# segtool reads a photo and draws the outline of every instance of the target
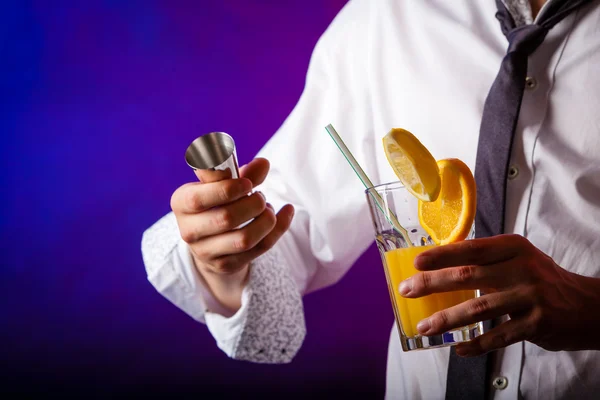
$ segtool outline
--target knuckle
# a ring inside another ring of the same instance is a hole
[[[527,296],[528,294],[529,303],[539,308],[539,312],[543,315],[543,306],[547,303],[548,290],[545,286],[536,282],[532,282],[526,290]]]
[[[217,212],[214,218],[214,225],[218,228],[222,230],[226,230],[231,228],[235,226],[235,217],[231,211],[227,208],[223,208]]]
[[[266,219],[265,223],[268,227],[271,231],[275,226],[277,222],[277,218],[275,214],[272,210],[269,209],[265,211],[265,219]]]
[[[537,328],[543,325],[545,318],[544,313],[542,309],[538,307],[537,307],[532,310],[532,311],[529,318],[531,325],[532,328]]]
[[[191,250],[194,254],[198,260],[200,260],[204,261],[208,259],[209,259],[209,253],[205,247],[203,246],[195,246],[191,248]]]
[[[192,191],[185,188],[188,188],[192,185],[188,183],[181,186],[174,191],[171,196],[170,201],[170,206],[173,211],[178,211],[182,206],[186,207],[186,194]]]
[[[262,210],[266,208],[266,204],[267,204],[265,197],[258,192],[257,192],[253,194],[254,201],[256,202],[256,207]]]
[[[496,334],[491,340],[491,348],[494,349],[502,348],[507,346],[511,343],[510,339],[509,334],[508,332],[501,331]]]
[[[217,191],[217,195],[220,201],[224,202],[228,202],[233,196],[232,195],[232,185],[224,184],[220,184],[218,187]]]
[[[235,249],[239,251],[245,251],[251,249],[253,244],[250,236],[246,231],[242,231],[235,239],[233,244]]]
[[[240,196],[242,193],[240,184],[234,180],[232,180],[224,182],[223,189],[224,193],[225,192],[224,196],[226,197],[227,198],[225,199],[230,201]]]
[[[201,197],[196,191],[190,190],[185,193],[184,198],[184,203],[187,209],[193,210],[197,210],[202,209],[203,205],[203,202]]]
[[[521,247],[529,247],[530,241],[523,236],[518,234],[508,234],[507,237],[510,242],[514,243],[514,245]]]
[[[230,271],[233,267],[233,263],[229,257],[222,257],[217,259],[212,262],[213,268],[219,273],[226,273]]]
[[[464,244],[469,250],[474,250],[480,247],[479,245],[479,241],[477,240],[468,240],[470,241],[465,241]]]
[[[524,236],[517,234],[510,234],[509,237],[512,240],[516,243],[521,244],[528,243],[528,241]]]
[[[535,286],[535,285],[526,284],[522,284],[519,289],[520,289],[520,295],[530,303],[533,304],[538,304],[540,299],[539,296],[538,292]]]
[[[195,240],[195,236],[193,232],[190,230],[186,229],[180,231],[180,234],[183,241],[189,244],[189,243],[193,243]]]
[[[442,310],[442,311],[436,313],[430,318],[430,322],[433,329],[437,331],[444,330],[445,327],[448,326],[449,321],[449,317],[447,312],[446,310]]]
[[[413,278],[414,280],[414,290],[418,290],[427,291],[431,288],[432,284],[432,279],[430,274],[426,272],[421,272],[423,273],[419,273]]]
[[[277,230],[273,229],[270,233],[259,242],[255,247],[260,253],[265,252],[272,248],[284,233],[284,230]]]
[[[474,277],[474,266],[461,266],[453,269],[452,274],[452,278],[454,282],[461,283],[468,283],[472,281]]]
[[[540,267],[537,260],[533,257],[525,257],[520,263],[520,267],[521,271],[519,281],[524,284],[528,284],[531,285],[533,290],[536,291],[538,290],[534,287],[539,284],[541,279],[543,281],[542,275],[543,276],[540,272]]]
[[[471,316],[476,317],[481,316],[485,314],[491,309],[491,305],[488,300],[484,297],[479,297],[470,301],[468,308],[468,312]]]
[[[527,257],[524,262],[525,266],[527,269],[528,270],[533,270],[537,269],[538,265],[537,259],[534,257]]]

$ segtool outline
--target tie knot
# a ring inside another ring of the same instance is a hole
[[[543,41],[549,29],[536,24],[530,24],[517,27],[508,32],[507,36],[509,43],[507,53],[518,52],[528,55],[534,52]]]

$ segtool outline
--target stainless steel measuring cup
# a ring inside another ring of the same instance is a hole
[[[239,178],[239,169],[236,152],[235,143],[231,136],[223,132],[212,132],[199,137],[192,142],[187,149],[185,155],[186,162],[195,172],[200,181],[205,182],[209,182],[229,178]],[[221,172],[222,171],[229,171],[229,174]]]

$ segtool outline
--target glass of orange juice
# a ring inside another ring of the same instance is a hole
[[[473,298],[479,295],[478,291],[469,290],[439,293],[413,299],[403,298],[399,292],[399,286],[402,281],[418,272],[414,267],[414,260],[417,255],[435,246],[435,244],[420,223],[418,215],[418,199],[406,190],[400,181],[368,188],[366,192],[376,235],[376,241],[382,260],[391,300],[403,350],[407,351],[448,346],[471,339],[483,333],[483,323],[478,323],[434,336],[422,336],[417,332],[416,325],[422,320],[437,312]],[[392,223],[396,218],[400,225],[405,229],[405,233],[399,232]],[[467,239],[474,238],[474,228],[472,227]],[[409,244],[404,235],[408,235]],[[374,200],[379,196],[379,201]]]

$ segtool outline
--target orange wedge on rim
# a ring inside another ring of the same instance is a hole
[[[474,178],[468,166],[458,159],[444,159],[437,162],[439,168],[441,180],[441,190],[436,200],[429,202],[419,200],[418,213],[420,223],[436,244],[441,245],[463,240],[469,235],[474,220],[476,209],[476,187]]]
[[[434,158],[425,146],[410,132],[404,129],[399,128],[393,128],[382,140],[385,154],[390,165],[398,178],[410,193],[422,201],[432,201],[437,198],[441,187],[440,176],[438,166]]]

